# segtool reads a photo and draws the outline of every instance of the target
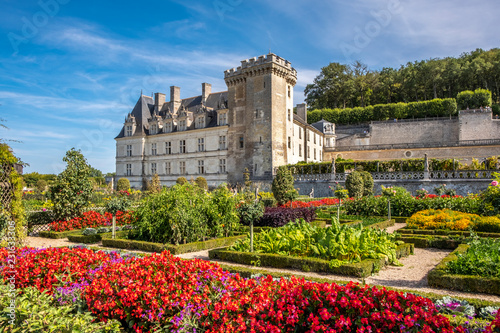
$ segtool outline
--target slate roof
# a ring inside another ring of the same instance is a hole
[[[149,130],[147,126],[149,120],[154,114],[154,99],[149,96],[141,95],[130,115],[134,116],[137,124],[136,130],[133,136],[140,136],[149,135]],[[206,127],[213,127],[217,126],[217,114],[215,110],[227,108],[227,102],[228,92],[226,91],[209,94],[204,106],[212,110],[207,111],[207,115],[208,119]],[[202,106],[202,95],[184,99],[181,100],[181,108],[184,107],[186,111],[195,112],[199,110]],[[116,138],[121,138],[125,136],[125,125]],[[160,115],[165,116],[165,112],[160,112]]]
[[[324,124],[332,124],[332,123],[327,121],[323,119],[319,121],[312,124],[311,125],[323,133],[324,133]]]

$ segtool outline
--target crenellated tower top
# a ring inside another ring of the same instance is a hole
[[[228,86],[245,81],[246,77],[252,77],[271,73],[278,76],[286,79],[288,83],[294,86],[297,80],[297,71],[291,66],[291,62],[276,55],[276,54],[272,53],[255,57],[241,61],[241,66],[224,71],[224,75],[225,81]]]

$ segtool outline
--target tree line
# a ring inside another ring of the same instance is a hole
[[[371,105],[402,102],[406,103],[422,101],[439,98],[456,98],[457,94],[466,90],[486,89],[491,91],[493,103],[497,105],[500,101],[500,49],[495,48],[488,51],[480,49],[463,54],[457,58],[449,57],[442,59],[437,58],[412,62],[402,65],[398,68],[385,67],[381,70],[372,70],[366,65],[359,61],[349,64],[331,63],[323,68],[312,84],[308,84],[305,89],[305,100],[310,110],[323,109],[364,107]]]

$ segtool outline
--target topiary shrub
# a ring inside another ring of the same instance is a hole
[[[117,191],[129,191],[130,187],[130,181],[126,178],[120,178],[117,183]]]
[[[208,190],[208,187],[207,180],[203,177],[200,176],[195,179],[195,184],[199,187],[205,190]]]
[[[294,188],[294,179],[291,171],[285,166],[279,166],[277,173],[273,180],[272,185],[272,190],[274,197],[277,201],[279,205],[283,205],[289,201],[293,201],[298,196],[298,192]]]
[[[362,172],[357,171],[353,171],[346,177],[345,186],[349,193],[349,197],[358,198],[362,197],[364,192],[364,178],[361,173]]]
[[[373,195],[374,181],[372,176],[369,172],[365,171],[362,171],[360,172],[363,179],[363,196],[368,196]]]
[[[177,177],[176,183],[180,185],[183,185],[189,182],[187,180],[185,177],[179,177],[178,179]]]
[[[240,223],[244,225],[249,225],[253,221],[255,226],[263,215],[264,211],[264,207],[259,201],[253,201],[248,203],[244,202],[236,209],[240,217]]]

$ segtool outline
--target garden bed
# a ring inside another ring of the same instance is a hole
[[[69,231],[60,232],[52,231],[40,231],[39,233],[39,237],[54,239],[59,239],[66,238],[70,235],[77,235],[81,234],[82,230],[71,230]]]
[[[456,239],[445,236],[415,235],[408,235],[398,235],[396,240],[400,240],[406,243],[412,243],[417,248],[432,248],[453,250],[457,248],[461,244],[465,241],[464,240]]]
[[[112,232],[108,232],[110,233],[100,233],[91,235],[75,234],[71,234],[67,236],[68,240],[71,242],[87,244],[91,244],[100,242],[102,239],[107,238],[112,238]],[[128,234],[128,230],[124,230],[126,231],[117,231],[116,230],[115,235],[117,238],[124,237]]]
[[[485,293],[488,294],[500,295],[500,278],[490,277],[490,278],[478,276],[465,275],[451,274],[446,271],[446,264],[457,259],[459,254],[466,253],[470,245],[462,244],[458,246],[458,248],[441,261],[436,268],[429,272],[428,277],[428,284],[433,287],[471,292]]]
[[[223,249],[216,249],[208,251],[210,259],[218,259],[247,265],[251,265],[258,263],[263,266],[267,266],[277,268],[290,268],[297,269],[308,272],[308,271],[319,272],[358,277],[364,278],[378,271],[386,265],[386,258],[376,259],[367,259],[357,263],[345,264],[338,267],[330,267],[330,261],[317,258],[300,257],[286,256],[274,254],[252,253],[244,252],[230,251],[225,248]],[[403,244],[396,247],[397,259],[412,254],[414,248],[412,244]]]
[[[434,230],[425,230],[405,228],[400,228],[397,232],[401,234],[427,235],[439,235],[454,236],[458,236],[469,237],[472,233],[469,231],[458,231],[438,229]],[[500,238],[500,233],[486,232],[472,232],[475,234],[479,236],[479,237]]]
[[[185,253],[201,251],[221,247],[229,246],[238,240],[247,237],[244,235],[240,235],[236,236],[213,239],[205,241],[182,244],[177,245],[156,243],[152,242],[124,239],[116,239],[102,238],[102,245],[106,247],[134,250],[138,250],[150,252],[161,252],[166,250],[175,255]]]

